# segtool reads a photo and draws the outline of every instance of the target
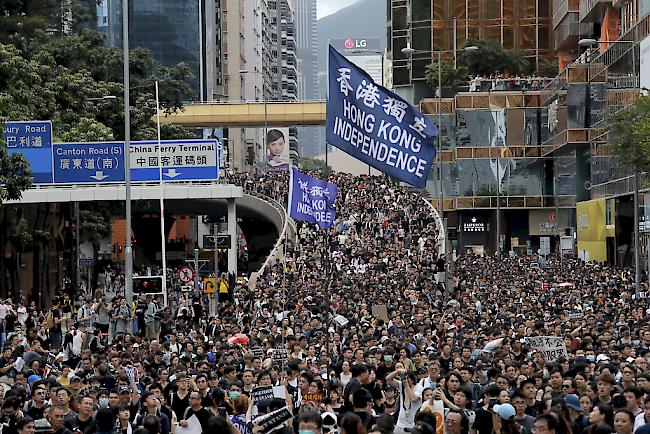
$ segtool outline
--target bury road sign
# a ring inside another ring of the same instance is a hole
[[[156,181],[160,180],[159,163],[162,164],[163,181],[212,180],[219,179],[218,144],[217,140],[197,140],[170,140],[161,142],[160,157],[159,161],[158,141],[132,142],[130,148],[130,157],[131,177],[132,181]]]
[[[54,144],[52,149],[54,158],[54,182],[58,184],[62,183],[71,184],[124,182],[125,178],[124,161],[124,144],[120,142],[105,142],[101,143],[76,143]]]
[[[10,121],[3,124],[3,135],[7,149],[9,154],[18,153],[23,154],[29,163],[33,178],[33,183],[53,183],[52,154],[52,125],[51,121],[32,121],[22,122]]]

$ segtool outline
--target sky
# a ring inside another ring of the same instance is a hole
[[[323,17],[331,14],[335,12],[344,7],[354,3],[354,0],[317,0],[317,18],[319,19]]]

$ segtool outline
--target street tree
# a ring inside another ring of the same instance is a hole
[[[441,73],[442,87],[450,87],[467,86],[469,75],[466,67],[459,65],[456,69],[451,62],[443,61],[440,64],[436,61],[428,65],[426,71],[426,80],[432,89],[437,90],[438,86],[439,73],[438,68],[442,67]]]
[[[617,164],[623,169],[639,172],[650,172],[650,97],[642,96],[634,101],[628,108],[619,110],[609,115],[606,127],[608,131],[608,143],[617,159]]]

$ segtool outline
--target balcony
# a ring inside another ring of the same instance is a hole
[[[553,27],[556,28],[565,18],[569,14],[575,13],[578,14],[580,9],[580,0],[553,0]],[[578,18],[576,15],[576,19]]]
[[[579,18],[581,23],[589,22],[588,23],[600,22],[606,11],[608,6],[610,6],[614,3],[613,0],[580,0],[580,9]]]
[[[564,50],[573,51],[578,47],[578,42],[581,38],[592,34],[593,30],[593,23],[579,23],[579,12],[568,12],[554,29],[553,35],[555,52]]]

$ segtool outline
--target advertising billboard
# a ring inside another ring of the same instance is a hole
[[[284,171],[289,170],[290,159],[289,154],[289,128],[272,128],[267,131],[265,143],[266,145],[266,160],[267,170],[272,171]]]

